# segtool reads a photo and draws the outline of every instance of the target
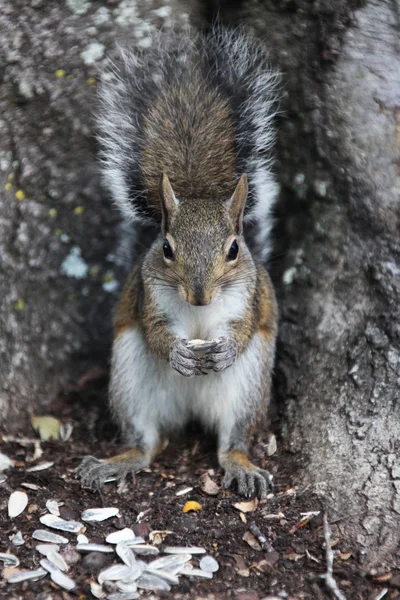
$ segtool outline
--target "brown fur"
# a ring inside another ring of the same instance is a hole
[[[236,177],[235,168],[236,157],[232,112],[227,100],[196,71],[190,79],[167,89],[151,104],[143,119],[143,141],[141,155],[141,169],[145,187],[148,191],[148,201],[150,205],[159,206],[159,175],[164,172],[169,176],[173,188],[178,198],[197,199],[206,197],[227,199],[233,191]]]
[[[257,468],[249,459],[247,455],[243,452],[238,450],[231,450],[225,454],[224,460],[232,465],[237,465],[243,468],[252,470]]]
[[[132,470],[134,470],[134,465],[140,462],[143,458],[143,453],[140,448],[136,447],[128,450],[118,455],[106,459],[106,462],[111,463],[132,464]]]
[[[142,293],[142,285],[140,275],[140,263],[132,269],[132,270],[125,285],[121,296],[116,308],[114,319],[114,327],[115,337],[119,336],[127,329],[137,325],[139,318],[139,304]]]

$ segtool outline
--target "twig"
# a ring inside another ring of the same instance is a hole
[[[326,586],[330,590],[337,600],[346,600],[345,596],[342,593],[339,589],[333,575],[333,568],[334,556],[331,545],[331,531],[326,514],[324,512],[323,519],[323,526],[324,536],[326,548],[326,555],[327,569],[326,574],[321,576],[325,581]]]
[[[389,591],[388,588],[385,588],[376,596],[374,600],[381,600],[388,592]]]
[[[264,550],[268,552],[273,552],[274,550],[273,546],[271,544],[267,539],[266,537],[257,526],[253,523],[249,524],[249,529],[259,542],[263,550]]]

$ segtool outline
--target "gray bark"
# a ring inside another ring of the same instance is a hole
[[[93,131],[93,113],[95,106],[96,82],[103,63],[115,50],[115,41],[129,39],[131,43],[146,45],[151,30],[162,25],[171,26],[171,16],[178,25],[187,21],[187,13],[153,3],[126,0],[102,5],[82,0],[52,3],[41,0],[6,2],[0,2],[1,65],[0,120],[0,424],[11,430],[22,426],[29,412],[44,409],[53,403],[61,386],[76,379],[88,366],[107,360],[110,340],[111,313],[115,298],[119,267],[118,250],[115,245],[118,216],[100,186]]]
[[[286,447],[300,459],[299,484],[308,485],[324,499],[330,518],[338,520],[339,533],[355,546],[369,549],[367,565],[385,559],[395,562],[394,556],[400,540],[399,373],[399,315],[398,300],[400,288],[399,247],[400,136],[399,119],[400,96],[399,23],[395,3],[376,0],[350,14],[344,2],[316,3],[312,13],[300,8],[295,15],[271,13],[268,17],[247,17],[259,33],[267,32],[277,58],[283,66],[283,78],[288,95],[282,102],[289,115],[280,130],[280,177],[283,187],[281,212],[288,216],[285,228],[278,230],[290,239],[281,284],[281,317],[279,355],[277,365],[277,395],[282,407],[281,424]]]

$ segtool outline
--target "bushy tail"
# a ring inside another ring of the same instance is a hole
[[[276,187],[270,168],[270,152],[274,137],[272,125],[276,95],[276,75],[270,68],[267,53],[261,44],[239,31],[227,30],[217,25],[209,34],[194,34],[190,29],[183,31],[179,36],[162,33],[154,36],[150,50],[135,52],[121,50],[119,60],[105,76],[100,92],[101,107],[97,119],[102,150],[101,154],[104,180],[116,203],[127,218],[138,223],[147,223],[155,217],[154,204],[149,203],[142,170],[143,145],[145,141],[143,130],[144,116],[154,102],[163,97],[167,88],[193,76],[193,69],[201,70],[207,83],[229,102],[234,129],[236,160],[235,170],[237,179],[244,172],[248,173],[250,194],[247,208],[246,219],[253,229],[252,236],[262,259],[267,255],[269,234],[272,222],[270,212],[275,199]]]

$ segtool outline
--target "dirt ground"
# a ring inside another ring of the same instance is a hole
[[[20,560],[20,569],[37,568],[41,557],[34,549],[38,542],[30,537],[35,529],[46,529],[39,521],[48,499],[62,501],[61,516],[67,519],[79,520],[83,509],[105,506],[117,506],[122,516],[99,523],[87,523],[86,535],[91,542],[103,543],[108,533],[128,526],[147,540],[153,530],[170,530],[159,550],[166,545],[201,546],[218,561],[220,568],[211,580],[180,578],[180,583],[168,592],[158,592],[165,598],[257,600],[269,597],[294,600],[331,598],[321,577],[326,572],[326,565],[322,519],[322,507],[317,499],[306,490],[298,489],[292,475],[296,469],[293,458],[278,451],[266,460],[265,439],[258,438],[253,447],[253,455],[260,466],[267,467],[274,475],[275,489],[253,512],[243,513],[232,505],[242,500],[234,492],[221,489],[216,496],[207,495],[201,488],[200,477],[208,472],[212,480],[220,484],[222,472],[217,465],[213,440],[209,440],[195,427],[182,439],[172,442],[151,467],[137,474],[135,483],[130,478],[125,493],[119,494],[115,483],[108,483],[101,492],[82,489],[71,473],[85,454],[100,456],[111,455],[116,450],[115,434],[104,402],[106,395],[106,373],[95,369],[72,388],[62,392],[53,408],[63,421],[74,424],[72,436],[67,442],[41,442],[43,455],[32,463],[33,443],[4,438],[1,451],[17,462],[15,467],[7,471],[7,480],[0,485],[0,551],[15,553]],[[371,573],[363,573],[363,556],[356,548],[341,541],[336,524],[340,519],[332,519],[332,545],[335,553],[334,574],[339,587],[348,599],[369,600],[400,598],[400,574],[376,571]],[[76,535],[65,534],[72,542],[60,550],[72,564],[68,575],[77,582],[73,592],[62,591],[48,579],[12,585],[0,582],[0,599],[54,600],[74,598],[91,598],[90,585],[100,571],[115,561],[110,554],[79,554],[74,551]],[[18,489],[26,491],[29,498],[29,505],[22,514],[11,521],[6,513],[9,494]],[[263,549],[249,536],[256,547],[252,548],[243,538],[251,529],[254,533],[254,524],[268,540],[267,548]],[[43,471],[27,473],[26,468],[43,461],[51,461],[55,465]],[[198,501],[202,508],[197,512],[183,513],[182,508],[188,500]],[[10,539],[19,529],[27,543],[14,547]],[[21,487],[21,483],[33,483],[40,487],[36,491]],[[319,512],[305,524],[300,520],[311,511]],[[182,496],[176,493],[185,488],[193,488]],[[143,597],[154,597],[155,592],[142,592]]]

